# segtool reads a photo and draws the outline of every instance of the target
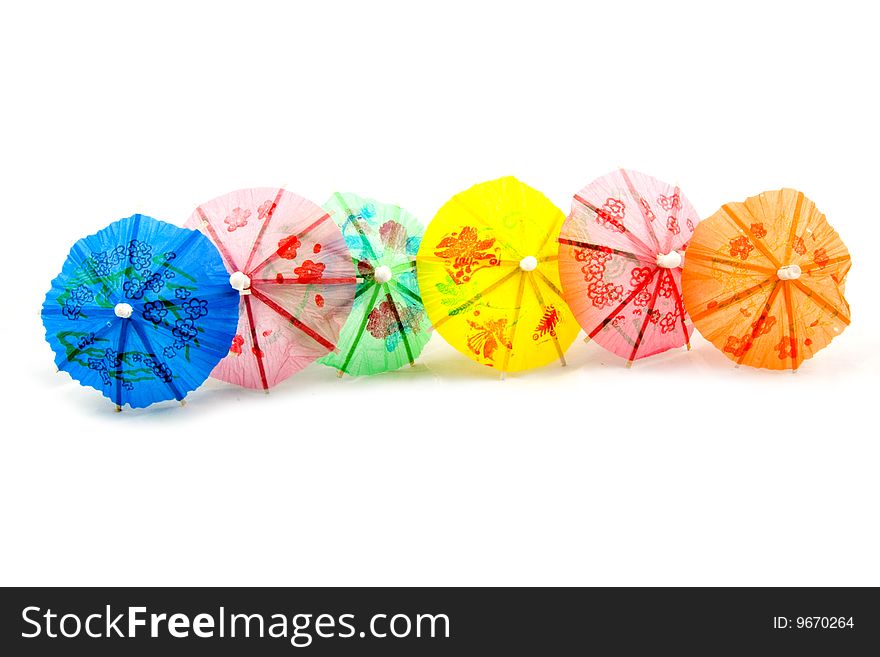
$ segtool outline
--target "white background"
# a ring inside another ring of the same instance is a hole
[[[0,457],[0,584],[222,585],[637,584],[879,585],[877,382],[878,118],[876,19],[859,3],[507,2],[498,3],[183,2],[6,4],[0,16],[3,300],[1,325],[3,432]],[[566,369],[552,367],[499,380],[434,337],[416,369],[368,379],[337,380],[333,371],[314,365],[265,396],[213,382],[189,396],[189,403],[116,414],[110,401],[55,372],[38,316],[43,297],[74,240],[134,211],[181,224],[198,203],[241,187],[283,185],[321,204],[337,188],[400,204],[427,221],[450,195],[478,182],[510,173],[543,191],[567,213],[573,192],[620,165],[680,184],[701,215],[766,189],[795,186],[815,201],[850,247],[854,264],[847,288],[853,326],[796,374],[738,369],[699,336],[693,348],[637,363],[632,370],[593,344],[575,343]]]

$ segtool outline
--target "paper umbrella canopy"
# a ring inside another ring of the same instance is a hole
[[[850,267],[850,256],[844,244],[811,200],[795,189],[763,192],[740,203],[729,203],[698,225],[688,248],[683,278],[684,301],[697,329],[729,358],[739,364],[772,369],[796,369],[850,325],[850,311],[844,296],[845,280]]]
[[[203,235],[138,214],[118,221],[74,244],[59,276],[54,279],[41,311],[48,341],[55,353],[56,366],[84,385],[94,387],[115,403],[119,411],[124,404],[140,408],[162,400],[180,399],[203,382],[228,350],[238,319],[238,294],[232,289],[218,252]]]
[[[681,292],[681,270],[685,248],[693,232],[697,217],[695,210],[678,188],[641,173],[622,169],[594,181],[574,196],[571,213],[562,228],[559,240],[559,272],[566,300],[578,321],[592,340],[629,362],[688,344],[693,327],[686,314]]]
[[[417,256],[417,276],[425,306],[433,325],[448,343],[477,362],[507,372],[542,366],[556,360],[564,362],[564,353],[581,329],[563,299],[558,275],[556,238],[565,217],[544,195],[510,176],[477,185],[453,197],[438,212],[427,228]]]
[[[274,188],[256,188],[237,191],[200,205],[188,220],[187,226],[200,229],[209,236],[220,252],[230,276],[229,281],[240,290],[240,317],[236,333],[227,347],[228,354],[213,371],[213,377],[249,388],[268,389],[335,348],[342,326],[350,311],[356,287],[355,271],[347,247],[339,229],[324,209],[286,190]]]
[[[430,338],[430,327],[420,296],[415,270],[415,258],[424,229],[414,216],[397,206],[383,204],[351,194],[335,193],[324,206],[340,227],[351,254],[359,279],[352,312],[339,337],[338,350],[325,356],[320,362],[349,374],[365,375],[394,370],[406,364],[412,365]]]

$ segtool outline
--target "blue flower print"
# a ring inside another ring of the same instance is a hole
[[[170,359],[176,356],[176,351],[173,346],[168,346],[164,348],[163,353],[166,358]]]
[[[181,307],[186,314],[192,319],[198,319],[208,314],[208,301],[194,298],[184,302]]]
[[[175,290],[175,296],[177,299],[184,300],[191,296],[191,292],[186,288],[180,287]]]
[[[157,325],[161,323],[168,312],[162,301],[153,301],[144,303],[144,308],[142,315],[144,319]]]
[[[198,333],[195,323],[192,319],[186,318],[188,319],[178,319],[172,332],[174,336],[184,342],[190,341],[197,337]]]
[[[71,298],[79,304],[83,304],[91,302],[94,300],[94,293],[84,284],[80,284],[70,292]]]
[[[141,271],[149,268],[152,260],[152,246],[136,239],[130,241],[127,250],[129,261],[137,270]]]

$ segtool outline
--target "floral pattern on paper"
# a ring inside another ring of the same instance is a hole
[[[447,272],[455,283],[460,284],[469,282],[474,274],[482,268],[500,266],[500,260],[494,238],[480,239],[476,228],[469,226],[464,226],[459,231],[451,233],[442,238],[435,248],[434,255],[444,260]]]

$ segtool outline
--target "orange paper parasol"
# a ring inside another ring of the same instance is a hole
[[[762,193],[743,202],[726,204],[712,216],[697,225],[686,254],[682,282],[684,301],[689,314],[700,333],[738,364],[771,369],[798,369],[801,363],[824,347],[850,323],[850,310],[844,296],[844,282],[850,267],[850,256],[843,242],[811,200],[796,190],[785,189]]]

